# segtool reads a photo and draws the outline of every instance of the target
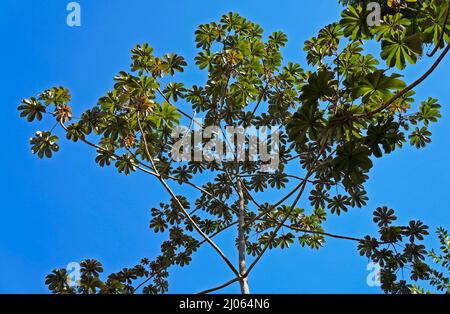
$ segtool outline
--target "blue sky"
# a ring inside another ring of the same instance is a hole
[[[0,185],[1,200],[0,223],[0,293],[45,293],[44,277],[53,268],[86,258],[96,258],[103,262],[107,272],[117,271],[126,266],[133,266],[143,257],[153,258],[157,255],[161,238],[153,234],[148,228],[151,207],[169,199],[153,179],[139,174],[127,177],[115,173],[113,169],[101,169],[94,164],[95,152],[80,144],[62,141],[60,152],[51,160],[38,160],[29,150],[28,140],[40,126],[20,121],[16,109],[21,99],[34,95],[46,88],[61,84],[72,91],[74,112],[79,112],[92,106],[112,85],[113,76],[130,65],[129,51],[136,43],[149,42],[159,54],[175,51],[185,57],[191,65],[196,52],[193,35],[197,25],[219,19],[222,14],[233,10],[258,23],[268,32],[281,30],[288,34],[289,42],[284,50],[285,58],[305,64],[303,42],[315,34],[323,26],[337,19],[340,11],[336,0],[257,0],[182,0],[162,1],[140,0],[80,0],[82,11],[82,27],[72,29],[66,25],[66,0],[29,1],[1,0],[0,5],[0,37],[3,43],[0,53],[2,107],[4,111],[0,117],[3,137],[3,151],[0,155],[2,167]],[[419,218],[434,228],[442,225],[450,227],[448,182],[450,178],[450,170],[447,164],[450,147],[448,136],[450,132],[450,92],[448,78],[449,58],[417,90],[417,101],[432,96],[438,98],[443,105],[443,118],[433,129],[433,143],[421,151],[407,147],[375,162],[367,188],[371,200],[366,208],[353,210],[338,218],[333,217],[327,222],[326,231],[354,236],[362,236],[376,231],[370,214],[377,206],[388,205],[396,210],[401,222]],[[250,277],[251,291],[255,293],[379,293],[379,289],[366,285],[367,260],[357,254],[355,244],[331,239],[324,248],[317,252],[295,246],[288,251],[273,251],[265,255]],[[194,258],[192,265],[186,268],[172,270],[170,280],[171,292],[182,293],[197,292],[231,279],[232,274],[206,245]],[[404,72],[410,82],[424,71],[431,61],[424,60]],[[218,242],[232,259],[237,258],[230,241],[233,233],[227,233]],[[195,71],[182,76],[187,83],[201,82],[203,76]],[[238,292],[238,285],[226,288],[223,292]]]

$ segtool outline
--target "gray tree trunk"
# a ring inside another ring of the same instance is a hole
[[[238,221],[239,219],[238,228],[238,249],[239,257],[238,255],[239,263],[239,271],[241,275],[244,275],[246,271],[246,252],[245,233],[244,229],[245,221],[245,207],[244,194],[242,188],[242,184],[239,178],[237,181],[237,188],[239,199],[239,216]],[[249,294],[250,292],[248,282],[248,278],[246,277],[240,280],[240,286],[242,294]]]

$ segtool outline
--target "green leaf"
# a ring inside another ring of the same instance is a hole
[[[177,70],[178,73],[179,72],[184,72],[184,67],[187,66],[187,63],[183,57],[174,53],[169,54],[165,55],[164,60],[164,72],[173,76]]]
[[[416,116],[417,119],[424,122],[425,126],[428,126],[430,122],[437,122],[439,118],[441,118],[442,117],[440,111],[441,105],[437,103],[439,101],[438,100],[431,97],[429,97],[427,101],[423,101],[419,109],[419,113]]]
[[[407,35],[405,31],[401,33],[397,33],[384,39],[381,46],[382,48],[381,56],[386,62],[389,67],[393,67],[395,66],[400,69],[404,69],[406,66],[406,61],[411,64],[415,64],[417,62],[417,58],[423,53],[422,47],[423,39],[421,33],[416,33],[412,35]]]
[[[412,145],[419,149],[424,147],[429,143],[431,143],[431,138],[432,133],[425,127],[420,128],[420,129],[416,127],[414,131],[409,135],[410,143]]]
[[[318,72],[316,72],[310,75],[308,79],[308,83],[303,86],[302,90],[302,94],[299,99],[308,102],[314,102],[318,100],[323,97],[330,97],[334,95],[337,82],[334,78],[334,73],[330,71],[326,70],[321,70]]]
[[[41,132],[41,131],[36,132],[36,136],[30,139],[30,143],[32,146],[31,150],[33,154],[37,154],[40,159],[45,158],[43,157],[51,158],[54,152],[59,151],[59,146],[56,142],[58,141],[58,137],[56,135],[52,135],[50,131]]]
[[[354,91],[354,95],[356,98],[361,97],[364,103],[372,102],[378,104],[381,102],[384,102],[388,100],[394,95],[392,91],[397,91],[402,89],[406,87],[406,83],[402,80],[398,79],[402,76],[398,74],[392,74],[390,77],[385,75],[385,72],[382,70],[378,70],[374,72],[366,75],[364,79],[360,81]]]
[[[60,86],[61,87],[55,87],[46,90],[39,95],[39,100],[43,101],[44,102],[46,106],[52,104],[56,106],[61,106],[66,104],[71,101],[71,96],[69,90],[66,89]]]
[[[26,117],[27,121],[30,122],[34,121],[36,119],[39,121],[41,121],[44,113],[46,113],[46,107],[34,97],[30,97],[32,98],[22,100],[22,104],[17,108],[20,112],[20,117]]]
[[[319,135],[324,128],[325,122],[323,115],[323,111],[319,109],[317,104],[305,104],[298,109],[298,110],[292,117],[287,125],[286,130],[288,134],[290,139],[295,142],[301,144],[306,143],[307,139],[317,140]]]
[[[367,135],[365,139],[365,143],[369,146],[373,155],[378,158],[382,157],[382,151],[380,147],[380,144],[386,154],[388,154],[395,150],[396,146],[401,146],[404,141],[404,134],[399,131],[400,124],[398,124],[391,119],[385,122],[380,121],[376,124],[370,124],[367,131]]]
[[[367,23],[367,12],[363,6],[354,7],[350,5],[347,9],[343,11],[341,15],[342,17],[340,24],[343,28],[343,32],[346,37],[350,37],[353,41],[371,38],[371,32],[369,27]]]
[[[362,184],[365,180],[365,173],[371,169],[373,165],[369,157],[371,151],[366,147],[357,145],[353,142],[348,142],[338,148],[335,157],[332,162],[333,172],[334,177],[338,180],[342,178],[344,185],[348,187],[354,184]]]
[[[115,165],[119,173],[123,173],[126,175],[130,174],[130,172],[132,172],[136,171],[136,162],[133,157],[132,157],[127,154],[125,154],[122,156],[116,161]]]

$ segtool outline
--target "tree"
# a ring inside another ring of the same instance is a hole
[[[427,282],[428,280],[430,286],[434,287],[436,291],[441,292],[445,292],[446,294],[450,294],[450,278],[449,274],[450,270],[450,237],[448,231],[441,227],[436,232],[438,236],[440,244],[440,254],[436,253],[434,249],[433,249],[427,254],[432,260],[435,265],[436,263],[437,268],[430,267],[427,277]],[[431,293],[428,289],[427,292],[425,289],[417,285],[413,285],[411,288],[411,292],[418,294]],[[447,274],[443,273],[446,272]]]
[[[382,288],[387,293],[411,293],[413,286],[395,275],[401,269],[409,270],[411,281],[428,280],[433,273],[426,263],[426,249],[421,242],[428,233],[428,227],[418,220],[405,225],[392,225],[397,218],[389,207],[376,208],[373,220],[379,227],[379,236],[351,237],[329,233],[322,227],[328,215],[342,215],[352,208],[366,206],[368,197],[364,188],[375,158],[381,158],[408,143],[421,149],[431,142],[430,125],[440,118],[440,105],[434,97],[423,100],[415,111],[414,88],[430,76],[450,49],[449,3],[445,1],[383,0],[383,17],[378,26],[368,27],[367,1],[342,1],[347,5],[339,21],[326,26],[305,43],[307,67],[283,59],[281,50],[287,43],[287,36],[279,31],[265,36],[262,27],[234,13],[225,14],[219,21],[199,26],[195,34],[198,53],[194,63],[208,74],[206,82],[189,87],[174,79],[177,73],[186,71],[187,61],[176,53],[157,56],[148,44],[137,45],[131,52],[131,70],[120,72],[114,79],[114,88],[98,101],[97,105],[73,118],[69,91],[62,87],[54,87],[24,101],[18,108],[28,121],[41,121],[45,114],[52,115],[66,139],[91,146],[97,153],[95,160],[100,167],[115,166],[118,172],[127,175],[139,171],[154,177],[171,197],[170,203],[162,203],[151,210],[150,228],[155,232],[165,234],[168,239],[161,244],[161,255],[152,260],[145,258],[137,265],[100,279],[103,269],[99,261],[89,260],[83,262],[79,287],[70,287],[66,270],[54,270],[45,283],[53,293],[164,293],[168,291],[167,278],[171,267],[189,265],[193,255],[201,245],[210,245],[234,275],[229,281],[203,292],[212,292],[238,282],[242,293],[250,293],[249,278],[253,269],[269,250],[291,248],[298,241],[301,246],[319,250],[329,237],[356,242],[359,253],[380,264]],[[40,158],[49,158],[60,149],[54,130],[40,131],[31,140],[32,152]],[[408,84],[398,72],[422,58],[427,44],[436,47],[428,56],[436,59],[422,76]],[[237,230],[235,242],[239,258],[236,266],[213,240],[231,227]],[[236,129],[254,127],[261,129],[280,126],[269,139],[238,131],[227,139],[225,130],[230,126]],[[261,152],[263,146],[278,163],[270,165],[260,154],[255,158],[242,157],[242,150]],[[189,187],[199,192],[196,199],[176,194],[172,188],[176,184]],[[364,51],[366,42],[378,42],[382,61]],[[257,201],[266,192],[274,190],[284,194],[278,202]],[[209,130],[209,137],[195,142],[196,134],[191,128]],[[181,161],[172,152],[184,142],[183,153],[191,160]],[[218,158],[224,147],[233,149],[231,158]],[[183,121],[190,126],[181,129]]]

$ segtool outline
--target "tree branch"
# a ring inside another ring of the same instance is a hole
[[[203,291],[198,293],[199,294],[207,294],[224,288],[230,285],[239,280],[239,278],[235,278],[225,283],[213,288],[209,289]]]
[[[138,124],[141,131],[147,156],[151,162],[155,172],[157,173],[159,180],[164,187],[175,201],[186,217],[193,226],[196,231],[211,245],[222,258],[232,271],[239,277],[239,273],[233,265],[221,250],[198,226],[186,210],[177,197],[159,173],[154,163],[151,155],[148,148],[148,144],[142,126],[140,122],[139,113],[137,119]]]
[[[441,54],[435,61],[429,69],[418,79],[401,91],[395,95],[388,101],[382,105],[378,108],[368,113],[359,115],[355,115],[354,117],[358,117],[369,118],[375,114],[380,112],[386,109],[391,105],[398,99],[423,82],[437,67],[446,55],[450,49],[450,42]]]

